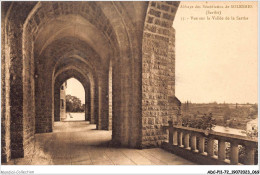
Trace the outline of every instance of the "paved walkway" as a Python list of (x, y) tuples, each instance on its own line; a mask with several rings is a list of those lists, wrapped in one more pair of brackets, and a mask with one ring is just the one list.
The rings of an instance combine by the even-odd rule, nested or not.
[(32, 157), (11, 160), (8, 164), (25, 165), (191, 165), (193, 163), (180, 157), (170, 153), (162, 149), (158, 148), (138, 150), (139, 149), (116, 148), (110, 147), (108, 143), (111, 139), (112, 131), (104, 131), (95, 129), (96, 126), (84, 121), (76, 121), (72, 122), (54, 122), (54, 132), (52, 133), (36, 134), (35, 151)]
[(77, 112), (79, 113), (73, 112), (67, 112), (66, 114), (66, 118), (62, 120), (65, 121), (84, 121), (85, 119), (85, 113), (83, 113), (85, 112), (81, 113)]

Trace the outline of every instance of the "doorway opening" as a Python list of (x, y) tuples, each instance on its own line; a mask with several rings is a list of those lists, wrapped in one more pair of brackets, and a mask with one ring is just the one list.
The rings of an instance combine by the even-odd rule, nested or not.
[(74, 78), (70, 78), (63, 83), (60, 88), (60, 121), (84, 121), (88, 120), (86, 117), (87, 108), (86, 103), (88, 105), (87, 101), (85, 94), (85, 90), (83, 86), (78, 80)]

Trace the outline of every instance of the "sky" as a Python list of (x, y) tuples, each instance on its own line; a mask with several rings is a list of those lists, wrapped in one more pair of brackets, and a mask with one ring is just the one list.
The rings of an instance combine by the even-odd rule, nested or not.
[[(183, 103), (187, 100), (198, 103), (218, 102), (219, 103), (256, 103), (258, 95), (257, 80), (257, 70), (258, 66), (257, 49), (257, 4), (256, 2), (181, 2), (174, 20), (173, 26), (176, 31), (176, 95)], [(197, 9), (183, 8), (182, 5), (190, 6), (203, 5), (213, 5), (213, 3), (216, 5), (251, 5), (254, 7), (247, 9), (243, 8), (221, 9), (221, 15), (208, 15), (208, 17), (216, 16), (229, 17), (233, 16), (248, 17), (248, 20), (212, 20), (192, 21), (190, 16), (197, 17), (206, 17), (206, 12), (208, 9), (204, 8)], [(79, 97), (83, 103), (85, 99), (83, 86), (75, 79), (73, 78), (67, 81), (67, 93)], [(188, 20), (182, 21), (182, 17), (189, 18)], [(211, 11), (219, 11), (219, 9), (209, 9)]]
[[(174, 21), (173, 26), (176, 31), (176, 96), (183, 102), (187, 100), (199, 103), (216, 102), (221, 103), (225, 102), (232, 103), (257, 103), (257, 68), (258, 64), (257, 53), (257, 2), (208, 2), (209, 5), (229, 5), (250, 4), (254, 7), (250, 9), (240, 9), (236, 8), (230, 9), (222, 9), (219, 16), (228, 17), (246, 16), (249, 19), (244, 21), (238, 20), (234, 21), (226, 20), (195, 21), (191, 20), (191, 16), (195, 17), (197, 16), (206, 17), (206, 13), (207, 9), (194, 9), (182, 8), (181, 5), (199, 5), (206, 4), (207, 2), (181, 2)], [(187, 20), (181, 21), (182, 17), (190, 18)], [(219, 9), (212, 9), (212, 11), (219, 11)], [(211, 17), (214, 15), (207, 15)]]
[(74, 78), (71, 78), (67, 80), (67, 83), (66, 94), (70, 94), (70, 95), (78, 97), (81, 101), (82, 104), (85, 104), (85, 91), (82, 85), (78, 80)]

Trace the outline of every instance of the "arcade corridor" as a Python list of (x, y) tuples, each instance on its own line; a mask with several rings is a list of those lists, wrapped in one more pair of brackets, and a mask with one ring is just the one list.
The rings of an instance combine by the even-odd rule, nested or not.
[[(85, 159), (84, 153), (89, 155), (90, 164), (110, 164), (126, 164), (135, 163), (156, 164), (157, 157), (155, 161), (144, 158), (145, 151), (123, 149), (118, 154), (118, 161), (107, 159), (110, 154), (114, 154), (112, 148), (97, 147), (92, 151), (94, 143), (98, 145), (105, 141), (112, 140), (113, 145), (122, 148), (140, 149), (160, 147), (167, 137), (163, 129), (171, 120), (176, 122), (180, 109), (180, 102), (175, 95), (175, 30), (172, 25), (180, 2), (111, 2), (94, 2), (87, 1), (79, 2), (42, 2), (17, 2), (2, 2), (2, 54), (1, 60), (2, 64), (1, 123), (1, 162), (11, 162), (20, 158), (33, 156), (39, 158), (43, 164), (53, 164), (78, 162)], [(85, 112), (85, 120), (91, 123), (85, 128), (81, 126), (87, 123), (61, 123), (62, 132), (58, 129), (57, 122), (61, 120), (60, 111), (60, 86), (70, 78), (75, 78), (81, 83), (85, 91)], [(80, 158), (77, 155), (83, 155), (84, 159), (74, 161), (74, 157)], [(92, 154), (96, 153), (102, 155), (100, 160)], [(42, 164), (35, 159), (33, 163)], [(131, 155), (136, 155), (132, 160)], [(76, 128), (81, 132), (75, 132)], [(86, 130), (90, 132), (82, 132)]]
[[(218, 133), (210, 133), (199, 130), (179, 126), (181, 117), (181, 101), (176, 97), (175, 90), (176, 79), (175, 70), (175, 32), (173, 24), (180, 2), (175, 1), (44, 1), (2, 1), (1, 6), (1, 142), (1, 164), (72, 165), (162, 165), (185, 165), (193, 164), (183, 158), (202, 164), (239, 164), (239, 158), (238, 145), (246, 145), (247, 164), (254, 164), (254, 150), (258, 144), (256, 140)], [(85, 94), (85, 121), (63, 122), (60, 107), (66, 110), (65, 105), (61, 100), (60, 90), (63, 83), (71, 78), (75, 78), (82, 84)], [(226, 161), (225, 142), (231, 142), (230, 160)], [(214, 151), (214, 140), (218, 140), (218, 155), (217, 160)], [(161, 148), (171, 151), (172, 155)]]

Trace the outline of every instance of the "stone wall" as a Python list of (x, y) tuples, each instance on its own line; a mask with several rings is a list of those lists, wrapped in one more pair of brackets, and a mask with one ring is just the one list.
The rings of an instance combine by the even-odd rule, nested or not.
[(166, 139), (166, 135), (163, 133), (162, 126), (167, 124), (169, 120), (172, 120), (174, 113), (169, 111), (171, 98), (174, 98), (174, 80), (175, 76), (174, 69), (175, 65), (174, 46), (174, 37), (175, 33), (172, 28), (172, 24), (179, 2), (149, 2), (149, 4), (145, 21), (143, 37), (143, 44), (142, 77), (142, 147), (151, 147), (160, 145), (162, 141)]
[(36, 3), (30, 1), (27, 6), (19, 7), (20, 1), (15, 4), (11, 4), (10, 6), (16, 13), (7, 12), (8, 7), (4, 6), (3, 10), (7, 16), (5, 20), (1, 20), (5, 22), (4, 27), (2, 24), (2, 31), (5, 36), (2, 39), (2, 48), (4, 48), (2, 60), (5, 66), (4, 79), (5, 112), (2, 111), (3, 118), (5, 123), (4, 125), (5, 131), (1, 133), (4, 139), (5, 137), (5, 147), (2, 147), (3, 152), (5, 152), (2, 158), (3, 161), (7, 161), (10, 157), (10, 153), (12, 158), (27, 156), (31, 152), (33, 147), (34, 131), (34, 66), (32, 62), (32, 50), (30, 46), (31, 37), (23, 37), (27, 31), (23, 27), (27, 14), (22, 11), (30, 11)]
[(5, 45), (5, 24), (6, 26), (5, 19), (8, 7), (10, 6), (10, 2), (2, 2), (1, 15), (1, 79), (1, 130), (1, 161), (4, 162), (9, 161), (11, 158), (11, 150), (10, 129), (10, 106), (9, 97), (10, 89), (6, 86), (7, 84), (8, 86), (10, 77), (9, 76), (9, 64), (7, 59), (5, 59), (7, 55), (6, 54), (10, 53), (4, 50), (8, 48)]

